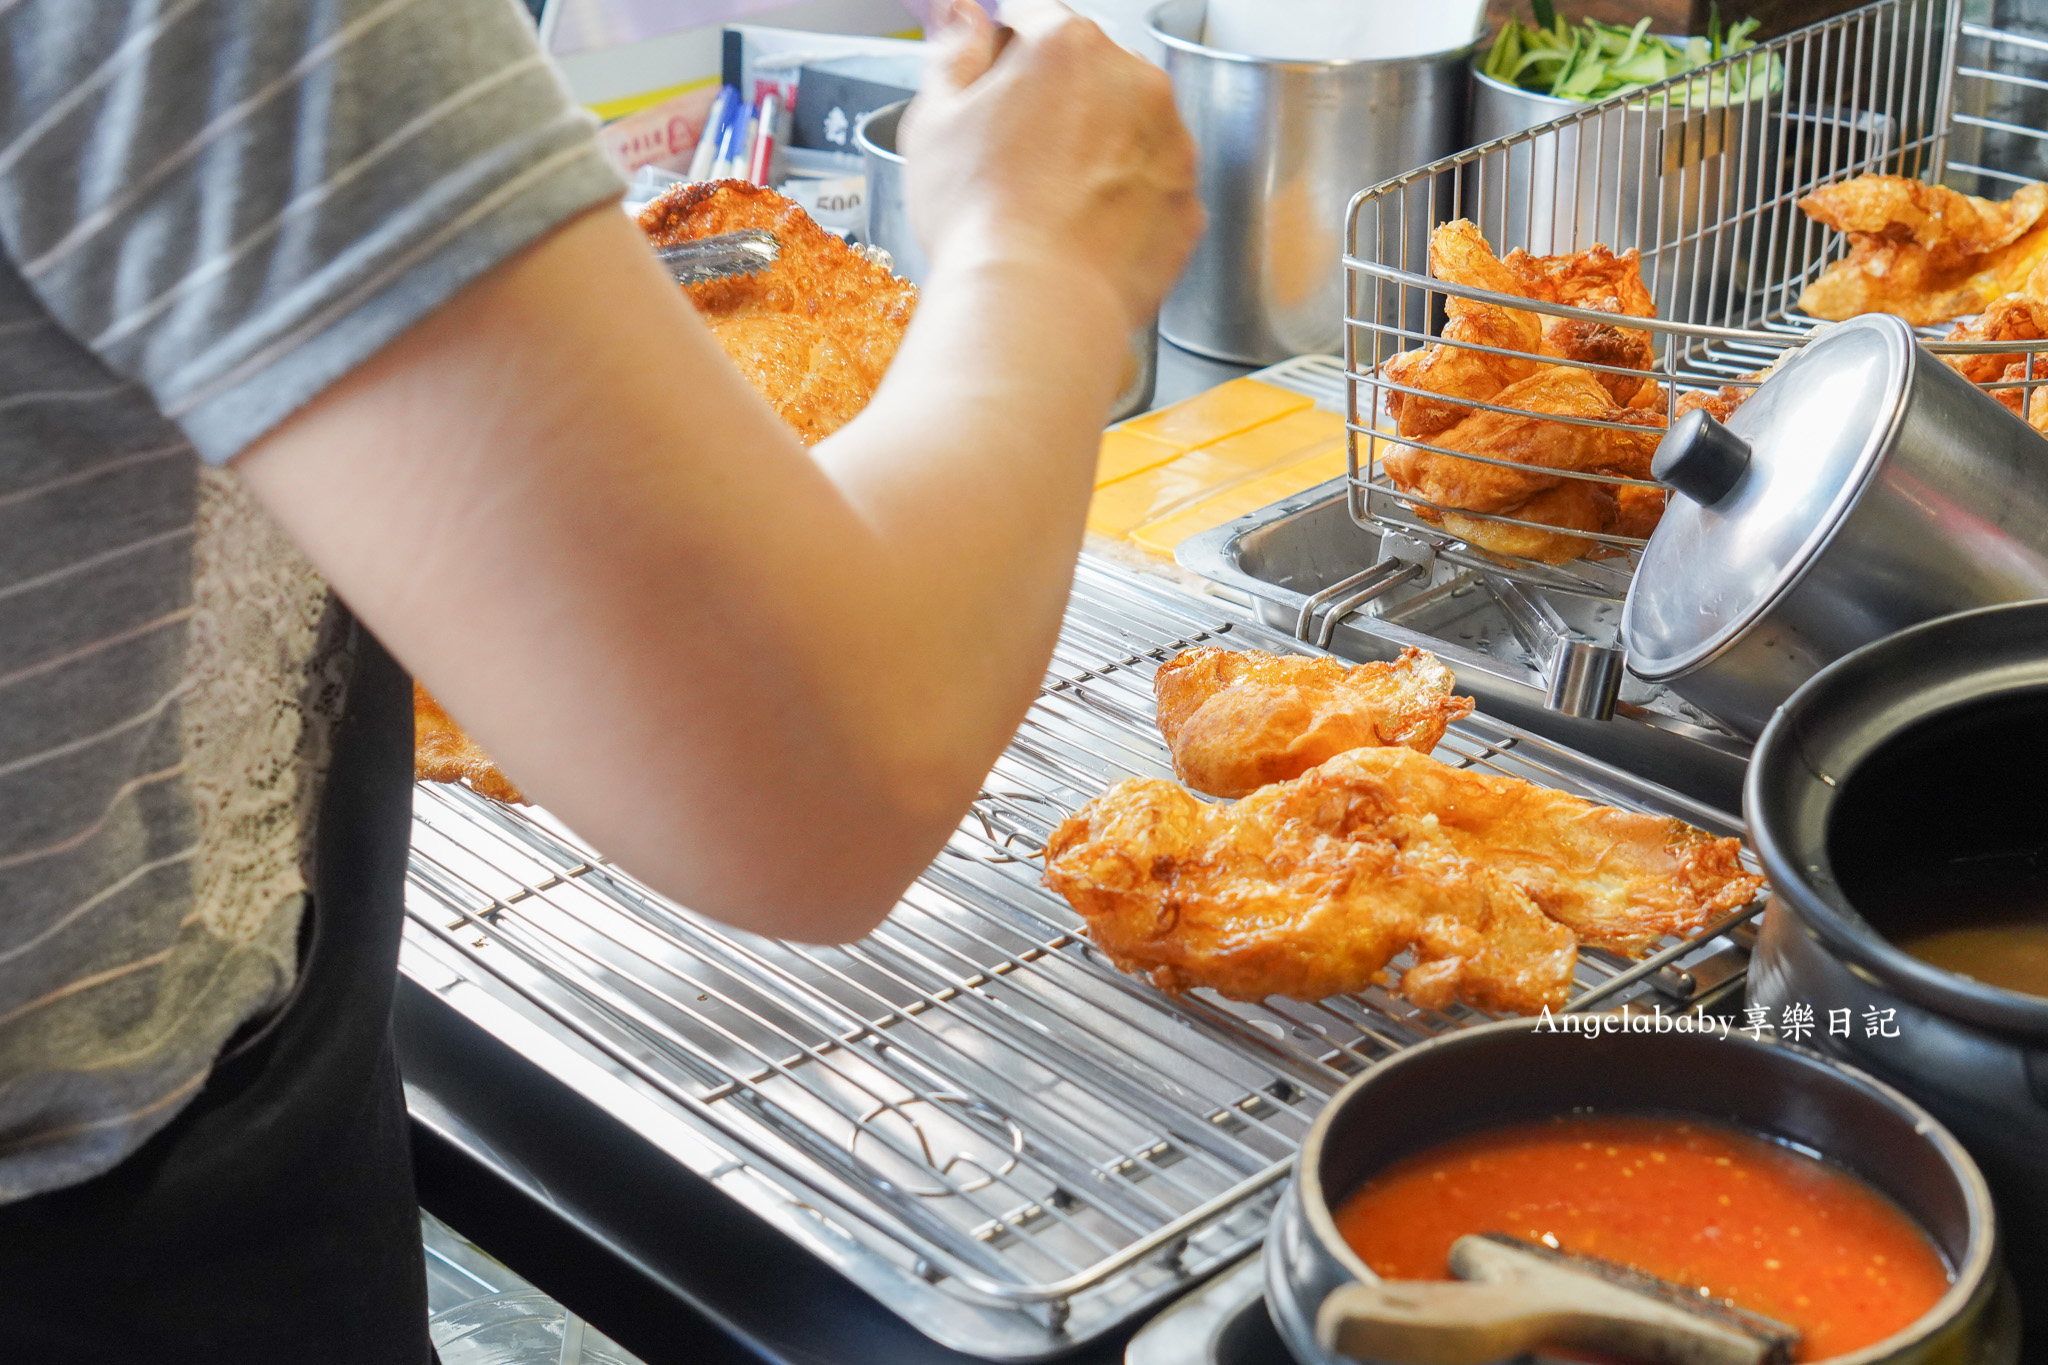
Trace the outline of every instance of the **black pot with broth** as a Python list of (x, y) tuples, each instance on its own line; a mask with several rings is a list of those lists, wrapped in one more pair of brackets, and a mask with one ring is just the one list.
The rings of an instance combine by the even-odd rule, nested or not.
[[(1749, 971), (1747, 1003), (1783, 1038), (1851, 1062), (1905, 1091), (1953, 1129), (1983, 1167), (2009, 1232), (2009, 1265), (2019, 1282), (2030, 1342), (2048, 1343), (2048, 600), (1988, 608), (1925, 622), (1858, 650), (1820, 672), (1781, 707), (1758, 742), (1745, 789), (1746, 823), (1773, 890)], [(1784, 1031), (1792, 1019), (1810, 1021), (1803, 1034)]]
[(1969, 703), (1921, 720), (1868, 755), (1842, 780), (1827, 832), (1828, 859), (1844, 898), (1879, 934), (1918, 960), (1986, 985), (2048, 998), (2048, 726), (2048, 693), (2031, 691)]

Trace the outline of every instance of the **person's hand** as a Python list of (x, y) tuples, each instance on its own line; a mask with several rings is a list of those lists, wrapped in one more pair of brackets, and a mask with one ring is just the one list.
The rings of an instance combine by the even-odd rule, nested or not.
[(1177, 114), (1165, 73), (1114, 44), (1098, 27), (1052, 0), (1009, 0), (1003, 15), (1016, 29), (1003, 46), (987, 16), (973, 0), (934, 0), (935, 51), (923, 92), (909, 109), (903, 136), (912, 220), (937, 273), (949, 260), (1021, 257), (1073, 273), (1076, 285), (1094, 277), (1110, 288), (1133, 328), (1149, 320), (1180, 271), (1202, 229), (1192, 141)]

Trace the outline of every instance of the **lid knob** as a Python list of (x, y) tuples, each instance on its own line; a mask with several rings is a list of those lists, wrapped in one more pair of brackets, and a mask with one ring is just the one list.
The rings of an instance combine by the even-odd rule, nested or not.
[(1703, 506), (1713, 506), (1729, 493), (1748, 466), (1752, 454), (1749, 443), (1704, 411), (1697, 409), (1680, 417), (1662, 438), (1653, 459), (1651, 475)]

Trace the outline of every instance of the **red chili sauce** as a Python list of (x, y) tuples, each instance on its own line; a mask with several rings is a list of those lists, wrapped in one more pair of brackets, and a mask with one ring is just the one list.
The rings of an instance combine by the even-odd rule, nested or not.
[(1622, 1263), (1795, 1326), (1803, 1334), (1797, 1360), (1821, 1360), (1865, 1347), (1913, 1323), (1947, 1291), (1951, 1277), (1929, 1238), (1891, 1201), (1840, 1169), (1776, 1144), (1710, 1123), (1648, 1116), (1587, 1116), (1493, 1129), (1440, 1145), (1404, 1160), (1372, 1179), (1338, 1210), (1337, 1226), (1350, 1247), (1380, 1276), (1401, 1279), (1446, 1279), (1450, 1246), (1461, 1235), (1495, 1231)]

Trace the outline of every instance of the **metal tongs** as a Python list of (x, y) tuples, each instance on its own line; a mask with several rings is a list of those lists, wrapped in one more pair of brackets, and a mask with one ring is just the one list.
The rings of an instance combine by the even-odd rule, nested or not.
[(692, 285), (753, 274), (775, 263), (780, 253), (779, 241), (771, 230), (750, 228), (655, 248), (655, 253), (679, 284)]

